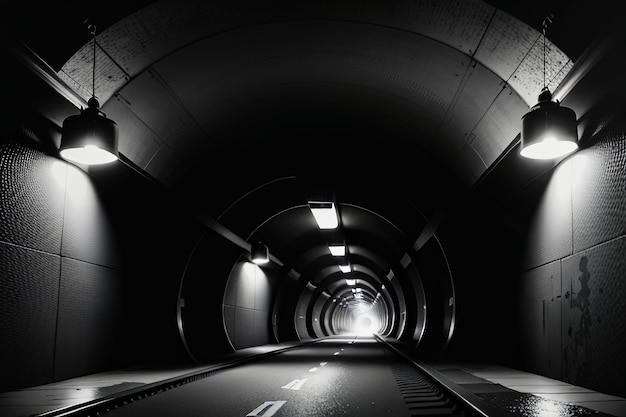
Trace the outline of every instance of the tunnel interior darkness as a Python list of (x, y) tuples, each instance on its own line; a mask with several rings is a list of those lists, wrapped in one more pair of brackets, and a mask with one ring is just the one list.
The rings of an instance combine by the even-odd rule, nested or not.
[[(608, 393), (625, 361), (607, 366), (598, 355), (623, 345), (623, 330), (612, 344), (599, 297), (590, 313), (564, 297), (578, 290), (580, 257), (587, 258), (596, 296), (620, 298), (624, 233), (623, 83), (610, 85), (623, 63), (614, 37), (601, 48), (578, 30), (585, 13), (596, 29), (603, 25), (586, 2), (549, 2), (531, 11), (501, 1), (392, 2), (393, 6), (359, 2), (305, 2), (287, 7), (253, 2), (140, 2), (104, 11), (85, 5), (45, 6), (35, 14), (19, 9), (4, 42), (11, 61), (7, 93), (15, 105), (2, 117), (10, 128), (0, 150), (2, 181), (0, 241), (3, 282), (20, 296), (5, 299), (6, 317), (22, 317), (2, 323), (12, 347), (41, 338), (39, 345), (21, 353), (3, 351), (2, 364), (38, 358), (27, 373), (13, 368), (8, 389), (138, 363), (210, 362), (219, 355), (254, 346), (348, 334), (380, 334), (425, 359), (491, 359), (575, 383), (577, 378)], [(104, 113), (119, 125), (121, 160), (109, 166), (73, 166), (58, 158), (61, 123), (90, 97), (92, 40), (74, 23), (87, 14), (99, 21), (96, 88)], [(519, 158), (520, 119), (537, 100), (544, 68), (554, 95), (576, 111), (583, 156), (589, 161), (583, 179), (567, 177), (574, 168), (565, 161), (531, 162)], [(312, 203), (334, 204), (338, 227), (321, 230), (312, 214)], [(27, 335), (14, 327), (31, 319), (19, 306), (41, 304), (47, 313)], [(550, 9), (560, 13), (547, 40), (547, 67), (542, 67), (541, 23)], [(597, 324), (585, 345), (573, 338), (581, 314), (595, 314)], [(261, 266), (249, 261), (253, 241), (268, 245), (271, 262)], [(571, 354), (593, 346), (595, 357)], [(587, 370), (594, 366), (605, 371), (606, 381)], [(19, 22), (35, 21), (38, 31), (29, 31)], [(85, 328), (81, 336), (68, 336), (70, 328)], [(329, 249), (341, 244), (346, 252), (336, 256)]]

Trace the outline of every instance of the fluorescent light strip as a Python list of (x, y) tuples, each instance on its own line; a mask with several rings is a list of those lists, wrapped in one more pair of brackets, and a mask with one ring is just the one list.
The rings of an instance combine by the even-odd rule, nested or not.
[(332, 255), (335, 256), (345, 256), (346, 251), (345, 250), (345, 246), (343, 245), (329, 245), (329, 249)]
[(338, 227), (338, 216), (333, 202), (309, 202), (309, 206), (312, 213), (314, 217), (317, 222), (320, 229), (334, 229)]
[(343, 273), (348, 273), (352, 270), (351, 269), (350, 265), (339, 265), (339, 267)]

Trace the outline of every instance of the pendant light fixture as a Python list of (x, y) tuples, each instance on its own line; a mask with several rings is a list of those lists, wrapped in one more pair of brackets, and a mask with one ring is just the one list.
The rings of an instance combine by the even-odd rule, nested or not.
[(531, 110), (522, 117), (521, 142), (520, 154), (524, 157), (534, 159), (555, 159), (566, 155), (576, 150), (578, 146), (576, 114), (572, 109), (560, 106), (560, 102), (552, 100), (552, 94), (546, 86), (546, 31), (547, 23), (551, 21), (549, 16), (542, 22), (543, 34), (543, 88), (538, 98), (538, 102)]
[(268, 248), (265, 244), (258, 242), (253, 242), (251, 245), (250, 255), (250, 259), (253, 263), (258, 264), (264, 264), (269, 262), (269, 252)]
[(63, 121), (60, 154), (63, 158), (77, 163), (90, 165), (110, 163), (118, 159), (118, 129), (116, 123), (110, 119), (100, 110), (98, 101), (95, 96), (96, 43), (96, 25), (88, 25), (93, 37), (93, 60), (92, 83), (92, 97), (88, 100), (88, 109), (81, 109), (81, 114), (70, 116)]

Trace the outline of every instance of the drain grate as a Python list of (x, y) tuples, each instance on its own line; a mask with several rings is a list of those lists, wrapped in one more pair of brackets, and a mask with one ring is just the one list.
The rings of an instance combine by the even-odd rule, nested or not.
[(425, 375), (418, 370), (406, 364), (397, 363), (392, 367), (392, 371), (409, 412), (411, 416), (444, 416), (465, 417), (466, 413), (456, 402)]

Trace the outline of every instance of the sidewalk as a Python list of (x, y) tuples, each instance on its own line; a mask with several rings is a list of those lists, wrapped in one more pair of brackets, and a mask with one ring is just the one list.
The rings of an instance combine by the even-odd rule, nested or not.
[(192, 366), (186, 366), (155, 368), (135, 367), (88, 375), (48, 384), (26, 388), (15, 391), (0, 393), (0, 417), (52, 416), (59, 415), (66, 411), (85, 405), (105, 400), (111, 396), (139, 389), (203, 372), (210, 372), (237, 363), (302, 345), (302, 343), (287, 343), (247, 348), (225, 356), (215, 363)]
[(526, 415), (546, 416), (555, 417), (559, 416), (568, 417), (580, 407), (618, 417), (626, 417), (626, 398), (606, 394), (546, 377), (496, 365), (467, 363), (441, 363), (428, 365), (450, 380), (479, 396), (503, 408), (509, 408)]

